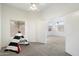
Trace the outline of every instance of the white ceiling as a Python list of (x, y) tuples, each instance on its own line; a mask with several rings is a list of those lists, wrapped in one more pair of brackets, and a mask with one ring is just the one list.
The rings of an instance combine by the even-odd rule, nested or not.
[[(31, 7), (31, 3), (5, 3), (8, 5), (21, 9), (26, 11), (30, 11), (29, 8)], [(39, 11), (41, 11), (45, 9), (45, 7), (46, 9), (49, 4), (41, 3), (40, 3), (35, 3)]]
[(47, 19), (51, 19), (54, 18), (54, 19), (58, 17), (64, 16), (71, 13), (79, 10), (79, 3), (53, 3), (48, 6), (50, 7), (46, 9), (41, 12), (43, 13), (45, 18)]
[[(70, 10), (70, 8), (74, 8), (79, 7), (79, 4), (77, 3), (36, 3), (37, 8), (40, 10), (45, 10), (51, 8), (49, 7), (53, 7), (53, 9), (57, 9), (55, 8), (60, 9), (60, 7), (63, 11), (63, 8)], [(22, 9), (28, 11), (30, 6), (31, 6), (31, 3), (5, 3), (8, 5)]]
[[(51, 17), (49, 18), (53, 17), (52, 18), (56, 17), (67, 14), (71, 12), (73, 12), (77, 10), (79, 10), (79, 3), (36, 3), (36, 5), (40, 12), (46, 17)], [(27, 11), (29, 11), (29, 9), (31, 5), (31, 3), (5, 3), (8, 5), (21, 9)]]

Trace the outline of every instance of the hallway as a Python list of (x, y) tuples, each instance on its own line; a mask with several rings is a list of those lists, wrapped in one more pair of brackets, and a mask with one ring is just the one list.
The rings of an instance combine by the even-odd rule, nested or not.
[(48, 43), (47, 44), (34, 42), (33, 43), (29, 43), (31, 44), (27, 46), (23, 45), (21, 45), (22, 51), (18, 54), (11, 52), (3, 52), (2, 50), (2, 53), (0, 55), (5, 56), (70, 56), (70, 55), (64, 52), (65, 47), (64, 49), (65, 46), (64, 39), (66, 38), (62, 37), (52, 36), (53, 37), (48, 37)]

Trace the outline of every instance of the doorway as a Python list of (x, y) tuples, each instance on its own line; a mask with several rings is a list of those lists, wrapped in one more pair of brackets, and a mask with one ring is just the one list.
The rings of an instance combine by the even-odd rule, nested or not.
[[(64, 18), (62, 17), (58, 17), (60, 18), (52, 19), (49, 21), (48, 22), (48, 31), (47, 42), (50, 46), (54, 46), (52, 47), (56, 49), (54, 50), (58, 50), (54, 52), (56, 53), (59, 53), (61, 54), (62, 51), (65, 55), (64, 50), (65, 52), (65, 41), (64, 28)], [(58, 51), (59, 52), (57, 52), (57, 51)]]
[(48, 36), (64, 36), (64, 18), (63, 17), (59, 17), (61, 18), (52, 19), (49, 21), (48, 22)]
[(20, 31), (21, 31), (22, 34), (25, 35), (25, 22), (23, 21), (19, 21), (11, 20), (10, 23), (10, 36), (13, 37), (14, 37), (17, 32)]

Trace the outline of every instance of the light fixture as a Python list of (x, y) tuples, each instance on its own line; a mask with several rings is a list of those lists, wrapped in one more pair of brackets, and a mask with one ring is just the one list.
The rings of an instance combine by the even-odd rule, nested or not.
[(33, 10), (37, 10), (37, 8), (35, 3), (31, 3), (31, 5), (30, 9)]

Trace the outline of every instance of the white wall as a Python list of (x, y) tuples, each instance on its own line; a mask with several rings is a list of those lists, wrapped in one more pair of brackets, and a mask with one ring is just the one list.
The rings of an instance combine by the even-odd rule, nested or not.
[(28, 29), (29, 27), (28, 31), (29, 41), (32, 42), (38, 42), (45, 43), (47, 38), (46, 34), (47, 36), (46, 32), (47, 34), (46, 30), (47, 32), (46, 24), (47, 24), (43, 18), (41, 16), (39, 12), (29, 12), (28, 18), (27, 22), (28, 22), (26, 25), (28, 24)]
[(0, 50), (1, 48), (1, 3), (0, 5)]
[(65, 19), (65, 34), (66, 32), (65, 36), (66, 34), (65, 47), (65, 51), (74, 56), (79, 56), (79, 11), (72, 13), (66, 16)]
[(2, 32), (1, 30), (2, 34), (2, 37), (1, 35), (2, 39), (2, 47), (6, 46), (7, 45), (8, 45), (11, 40), (10, 35), (10, 20), (20, 20), (25, 21), (26, 20), (26, 16), (27, 16), (25, 11), (20, 10), (16, 8), (13, 8), (9, 6), (3, 4), (2, 7), (2, 23), (1, 21), (2, 27), (1, 26)]

